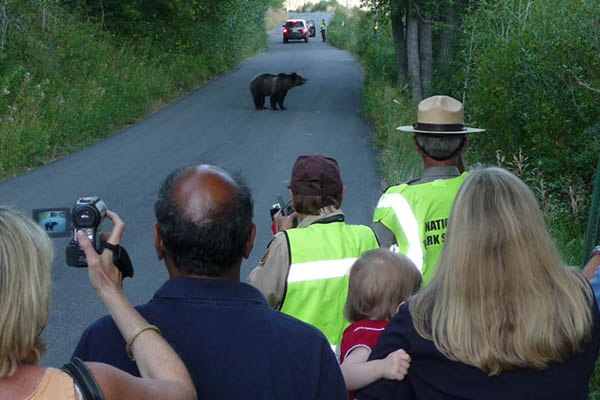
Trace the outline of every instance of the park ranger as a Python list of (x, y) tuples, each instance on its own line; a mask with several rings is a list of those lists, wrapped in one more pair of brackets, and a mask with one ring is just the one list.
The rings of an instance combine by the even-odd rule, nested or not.
[(373, 227), (382, 246), (407, 255), (423, 273), (423, 284), (428, 283), (435, 271), (435, 267), (443, 246), (446, 232), (446, 225), (454, 198), (466, 175), (462, 161), (462, 156), (467, 144), (466, 134), (485, 131), (483, 129), (467, 128), (464, 123), (463, 106), (459, 101), (447, 96), (434, 96), (421, 101), (418, 107), (418, 122), (410, 126), (403, 126), (396, 128), (401, 131), (414, 133), (414, 147), (423, 159), (425, 171), (421, 177), (402, 184), (389, 187), (381, 197), (374, 212)]
[[(265, 256), (251, 273), (247, 281), (259, 289), (272, 307), (293, 316), (318, 328), (324, 333), (335, 352), (341, 341), (342, 333), (349, 324), (342, 316), (348, 289), (348, 273), (354, 261), (367, 251), (379, 247), (375, 234), (370, 227), (362, 225), (349, 225), (344, 222), (344, 215), (340, 208), (345, 191), (337, 160), (319, 155), (302, 155), (296, 161), (291, 173), (290, 192), (295, 212), (286, 217), (276, 213), (277, 232), (269, 245)], [(300, 222), (297, 228), (292, 228), (292, 221), (298, 217)]]

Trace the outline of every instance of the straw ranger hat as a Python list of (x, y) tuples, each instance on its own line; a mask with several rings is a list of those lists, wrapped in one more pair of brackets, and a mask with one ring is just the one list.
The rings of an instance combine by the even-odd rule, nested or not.
[(461, 102), (448, 96), (433, 96), (421, 101), (418, 106), (418, 116), (417, 123), (411, 126), (403, 126), (397, 127), (397, 130), (409, 132), (436, 135), (464, 134), (482, 132), (486, 129), (472, 128), (466, 127), (464, 123), (463, 106)]

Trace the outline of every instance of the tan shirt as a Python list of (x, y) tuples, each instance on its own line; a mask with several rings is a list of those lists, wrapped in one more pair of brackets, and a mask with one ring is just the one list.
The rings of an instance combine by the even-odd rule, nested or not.
[(26, 400), (81, 400), (81, 396), (79, 392), (76, 393), (75, 385), (71, 377), (63, 371), (53, 368), (47, 368), (45, 371), (40, 383), (36, 389)]
[[(270, 243), (264, 256), (257, 267), (250, 273), (247, 282), (257, 288), (265, 297), (272, 308), (279, 310), (283, 303), (286, 286), (287, 277), (291, 262), (290, 250), (288, 241), (284, 232), (277, 232)], [(321, 210), (321, 215), (309, 215), (299, 223), (298, 228), (304, 228), (322, 219), (328, 218), (337, 215), (344, 215), (341, 210), (330, 207), (326, 207)]]

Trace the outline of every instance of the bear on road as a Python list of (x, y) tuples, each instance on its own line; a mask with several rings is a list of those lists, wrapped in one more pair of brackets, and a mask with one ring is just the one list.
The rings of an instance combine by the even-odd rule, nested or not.
[(270, 102), (272, 110), (277, 110), (277, 103), (282, 110), (285, 110), (284, 104), (284, 100), (288, 90), (297, 86), (303, 85), (308, 80), (295, 73), (289, 74), (282, 73), (275, 75), (266, 73), (258, 76), (251, 81), (250, 88), (256, 109), (258, 110), (267, 109), (264, 107), (265, 101), (265, 96), (270, 96)]

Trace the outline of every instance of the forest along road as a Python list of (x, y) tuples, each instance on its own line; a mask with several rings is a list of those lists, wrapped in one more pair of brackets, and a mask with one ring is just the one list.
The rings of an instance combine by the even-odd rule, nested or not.
[[(359, 116), (362, 72), (355, 59), (348, 53), (321, 42), (319, 33), (307, 43), (299, 41), (283, 44), (280, 24), (269, 36), (269, 48), (266, 52), (246, 61), (237, 69), (213, 80), (113, 137), (19, 177), (0, 184), (0, 204), (9, 205), (30, 215), (33, 208), (72, 207), (79, 196), (100, 196), (110, 209), (118, 213), (127, 225), (122, 243), (133, 260), (135, 276), (124, 283), (126, 294), (133, 304), (146, 303), (168, 277), (164, 265), (156, 259), (152, 233), (154, 220), (153, 205), (158, 188), (169, 172), (185, 164), (208, 163), (241, 172), (253, 193), (257, 236), (251, 257), (243, 262), (242, 277), (244, 281), (262, 257), (271, 238), (269, 210), (279, 194), (288, 199), (287, 189), (294, 160), (301, 154), (322, 154), (334, 157), (339, 162), (346, 190), (342, 208), (349, 223), (369, 224), (380, 193), (380, 179), (377, 172), (376, 157), (370, 138), (372, 127)], [(66, 266), (64, 253), (68, 238), (56, 238), (53, 271), (53, 290), (50, 319), (44, 333), (48, 349), (42, 363), (56, 367), (68, 360), (83, 330), (106, 312), (90, 286), (86, 270)], [(248, 85), (256, 75), (267, 73), (295, 72), (309, 80), (305, 85), (290, 90), (285, 100), (286, 111), (255, 110)], [(302, 15), (319, 25), (325, 14)], [(111, 230), (108, 222), (104, 230)]]

